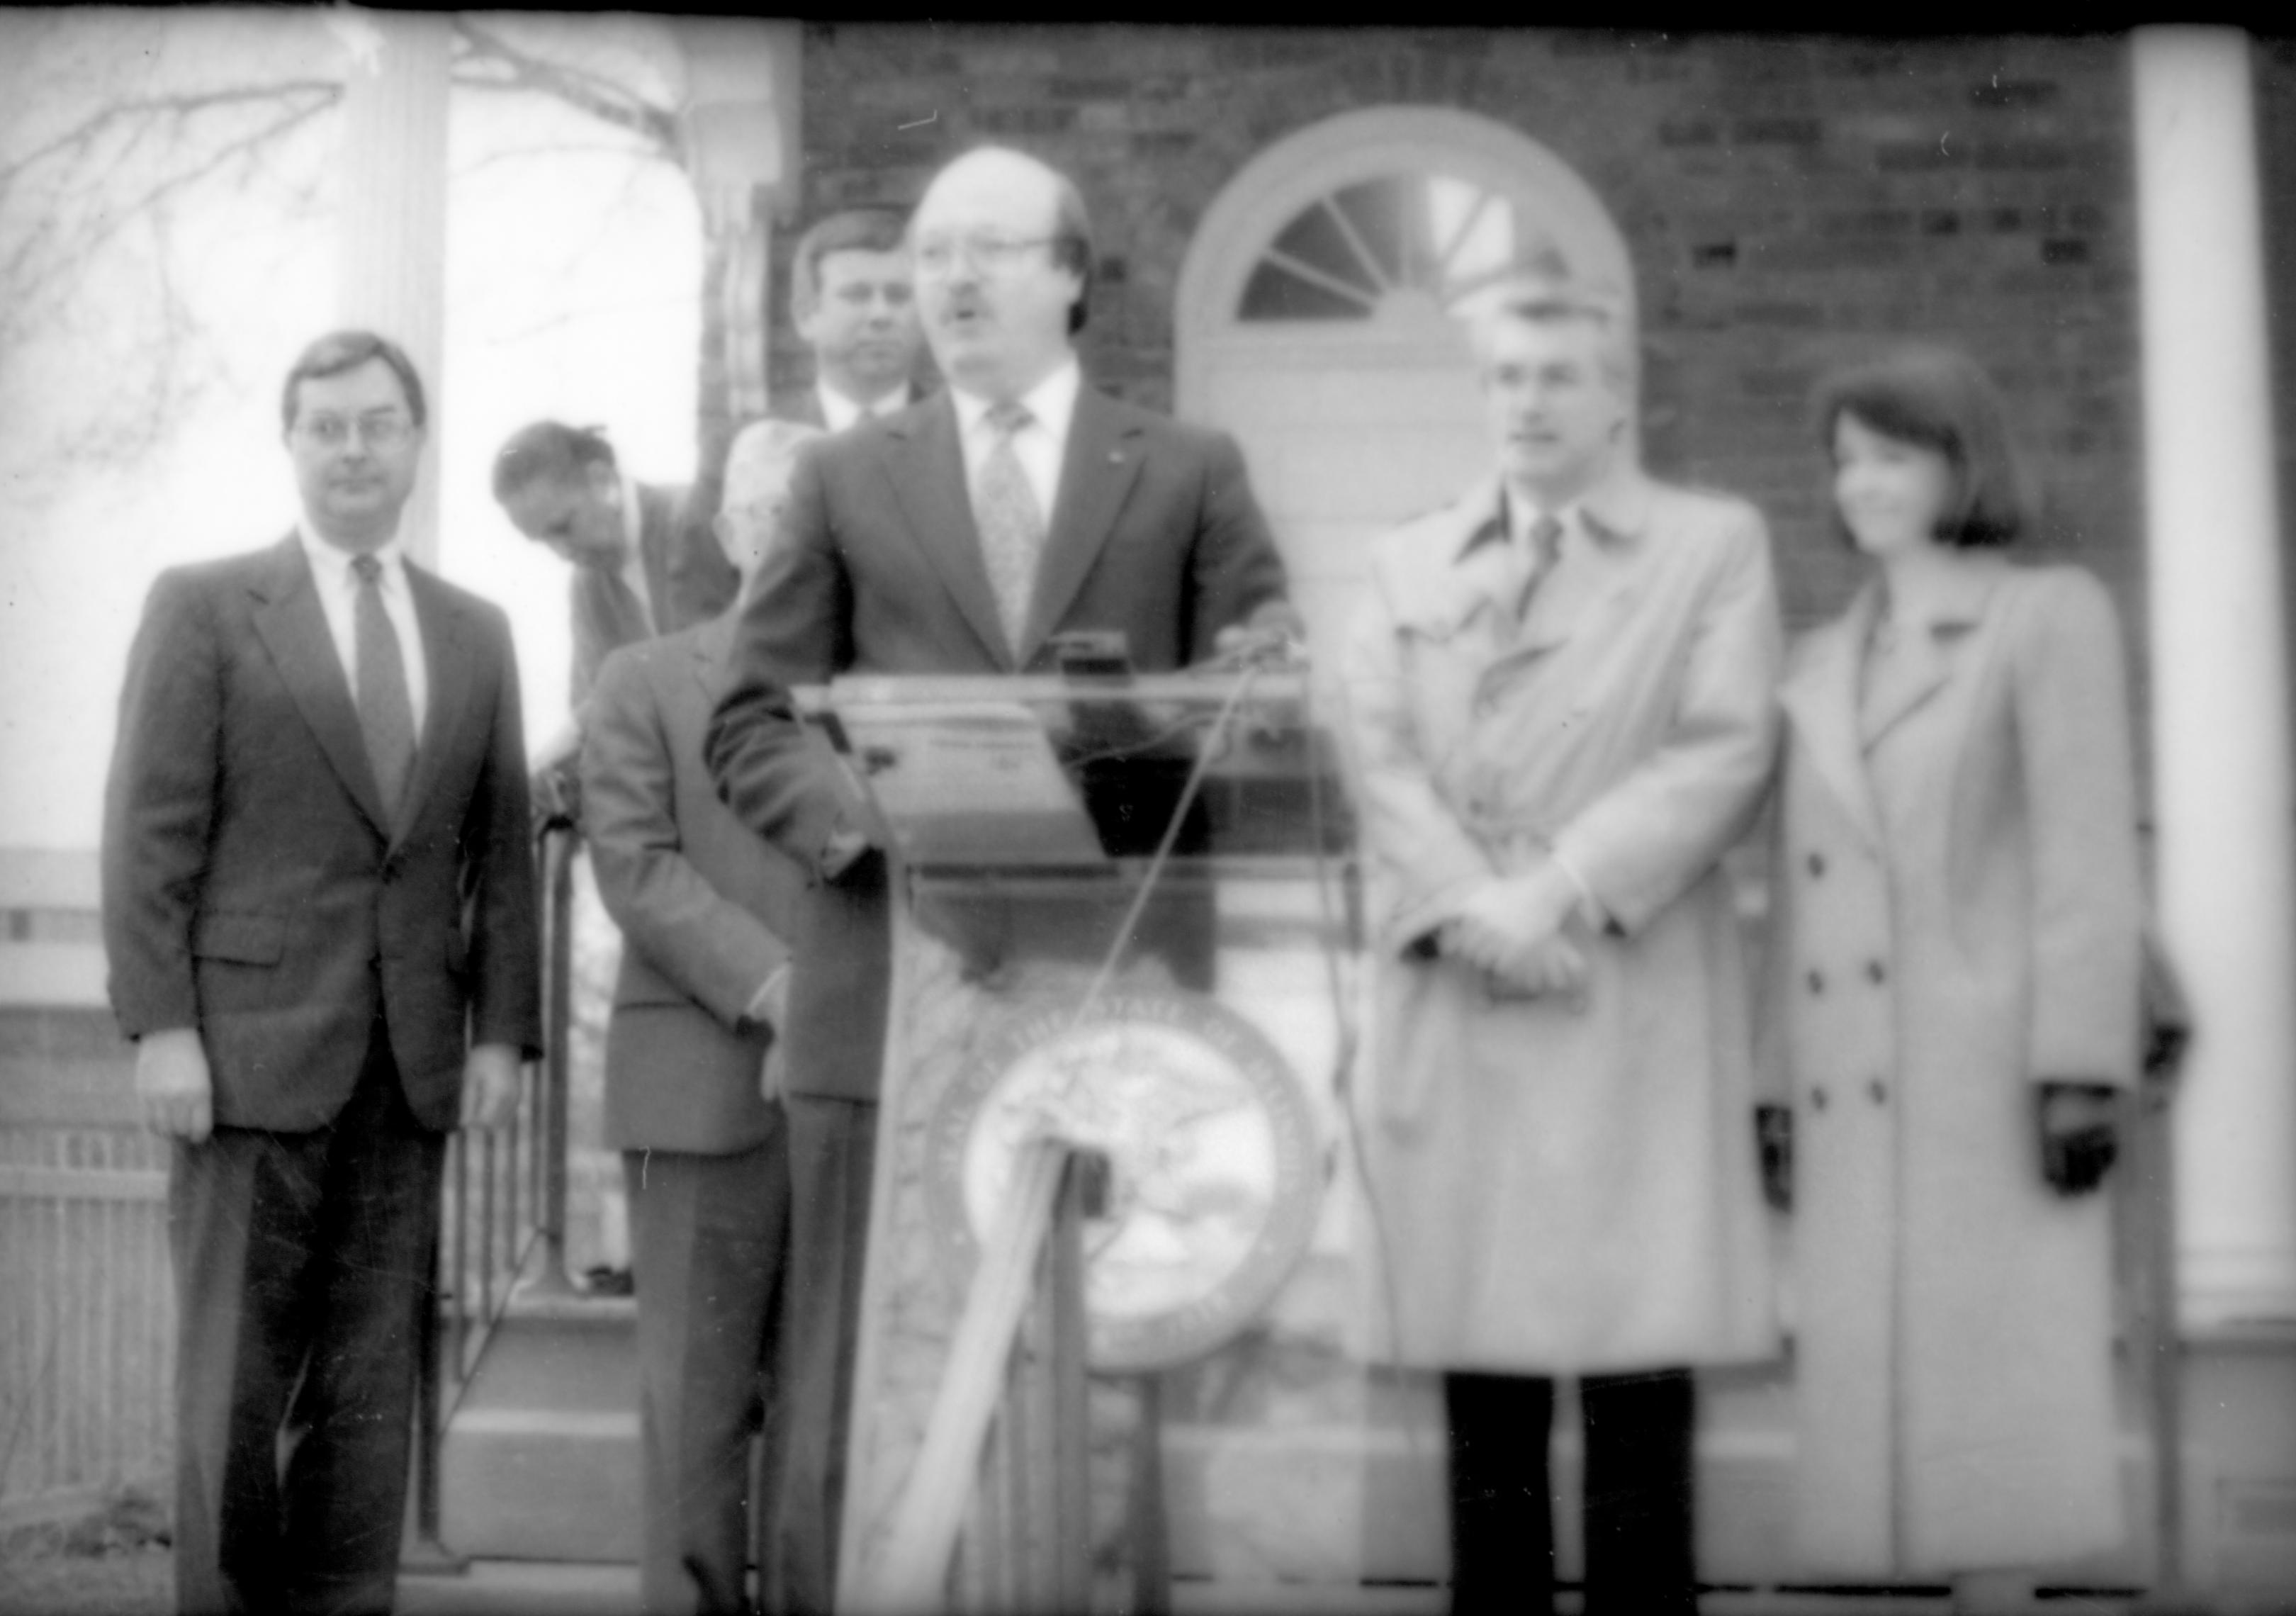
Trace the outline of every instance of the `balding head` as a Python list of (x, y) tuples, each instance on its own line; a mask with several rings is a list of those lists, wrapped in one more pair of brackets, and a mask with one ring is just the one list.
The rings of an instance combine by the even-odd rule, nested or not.
[(942, 369), (960, 389), (994, 398), (1019, 397), (1069, 357), (1071, 334), (1082, 325), (1094, 252), (1080, 197), (1069, 179), (1036, 159), (1009, 148), (986, 147), (964, 154), (936, 175), (912, 218), (911, 243), (927, 337)]

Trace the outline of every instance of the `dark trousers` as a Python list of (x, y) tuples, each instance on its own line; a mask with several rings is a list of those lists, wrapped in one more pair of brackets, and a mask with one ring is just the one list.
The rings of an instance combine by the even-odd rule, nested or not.
[[(718, 1156), (664, 1151), (626, 1151), (638, 1328), (644, 1486), (641, 1597), (648, 1616), (730, 1615), (751, 1609), (746, 1592), (752, 1517), (751, 1437), (775, 1429), (767, 1415), (776, 1400), (780, 1282), (785, 1257), (789, 1188), (786, 1140), (779, 1130), (752, 1149)], [(772, 1520), (776, 1466), (771, 1440), (754, 1519)], [(767, 1608), (775, 1610), (771, 1558), (761, 1556)]]
[(422, 1129), (409, 1109), (379, 1023), (357, 1086), (331, 1124), (302, 1135), (220, 1127), (201, 1144), (175, 1144), (169, 1185), (169, 1233), (178, 1303), (176, 1516), (173, 1552), (181, 1612), (379, 1612), (391, 1610), (404, 1521), (416, 1363), (415, 1331), (435, 1256), (443, 1136)]
[(827, 1616), (833, 1601), (847, 1462), (848, 1435), (864, 1260), (866, 1250), (877, 1108), (875, 1103), (792, 1094), (785, 1098), (791, 1192), (789, 1252), (784, 1294), (787, 1401), (781, 1497), (768, 1560), (785, 1609), (795, 1616)]
[[(1580, 1382), (1585, 1454), (1584, 1503), (1586, 1616), (1689, 1616), (1695, 1612), (1692, 1451), (1695, 1387), (1687, 1369), (1669, 1369), (1633, 1374), (1585, 1376)], [(1555, 1571), (1549, 1457), (1554, 1382), (1537, 1377), (1455, 1373), (1445, 1375), (1452, 1502), (1453, 1609), (1460, 1616), (1552, 1612)]]

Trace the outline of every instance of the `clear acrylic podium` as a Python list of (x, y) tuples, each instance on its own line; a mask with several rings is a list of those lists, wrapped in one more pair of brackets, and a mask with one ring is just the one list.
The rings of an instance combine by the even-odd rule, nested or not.
[(1354, 1585), (1382, 1531), (1440, 1538), (1440, 1523), (1365, 1510), (1367, 1377), (1347, 1354), (1349, 1197), (1332, 1192), (1346, 1144), (1335, 1089), (1350, 1049), (1359, 925), (1351, 833), (1332, 750), (1296, 669), (1126, 677), (853, 678), (800, 693), (800, 707), (864, 787), (896, 871), (893, 979), (840, 1553), (841, 1609), (1167, 1610), (1170, 1580)]

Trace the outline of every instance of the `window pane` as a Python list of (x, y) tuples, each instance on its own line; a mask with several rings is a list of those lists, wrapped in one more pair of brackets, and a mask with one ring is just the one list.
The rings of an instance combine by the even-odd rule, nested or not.
[(1371, 315), (1370, 302), (1352, 299), (1301, 278), (1276, 264), (1263, 262), (1251, 275), (1242, 298), (1239, 317), (1245, 321), (1365, 319)]
[(1395, 173), (1350, 184), (1303, 209), (1286, 224), (1247, 283), (1237, 313), (1242, 321), (1358, 319), (1374, 317), (1384, 296), (1401, 290), (1421, 292), (1445, 305), (1500, 277), (1524, 270), (1560, 272), (1562, 265), (1552, 242), (1525, 231), (1512, 201), (1474, 183), (1442, 174)]
[(1273, 250), (1351, 286), (1361, 287), (1367, 299), (1375, 298), (1378, 289), (1366, 272), (1359, 257), (1349, 244), (1331, 216), (1318, 201), (1304, 210), (1292, 221), (1272, 244)]
[(1420, 285), (1432, 256), (1426, 237), (1427, 217), (1423, 204), (1424, 181), (1417, 176), (1396, 175), (1352, 185), (1335, 193), (1333, 201), (1372, 255), (1388, 285)]

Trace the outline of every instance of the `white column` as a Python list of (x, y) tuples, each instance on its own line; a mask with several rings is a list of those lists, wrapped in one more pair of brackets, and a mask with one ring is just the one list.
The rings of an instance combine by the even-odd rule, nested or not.
[(2296, 1317), (2296, 833), (2255, 123), (2247, 39), (2229, 29), (2144, 28), (2134, 35), (2134, 66), (2153, 729), (2161, 929), (2192, 997), (2197, 1033), (2176, 1120), (2182, 1313), (2187, 1325)]
[(346, 81), (337, 314), (340, 325), (372, 330), (400, 344), (422, 375), (427, 397), (430, 444), (419, 481), (402, 518), (402, 532), (413, 556), (435, 566), (438, 553), (439, 456), (442, 435), (447, 111), (453, 22), (447, 15), (346, 10), (333, 24), (349, 55)]

